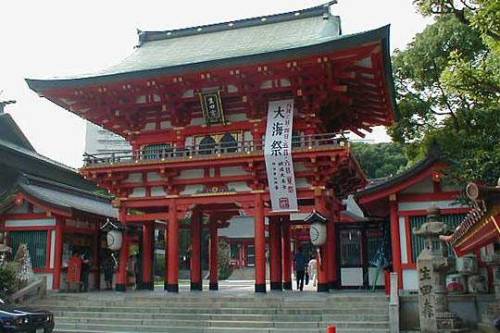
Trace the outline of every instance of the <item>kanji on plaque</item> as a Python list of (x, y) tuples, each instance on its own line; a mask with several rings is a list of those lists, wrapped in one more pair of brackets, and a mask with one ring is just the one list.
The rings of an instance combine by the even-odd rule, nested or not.
[(294, 104), (293, 100), (270, 101), (269, 103), (264, 151), (272, 209), (274, 212), (289, 212), (298, 210), (296, 190), (291, 149), (291, 145), (293, 118), (293, 112)]

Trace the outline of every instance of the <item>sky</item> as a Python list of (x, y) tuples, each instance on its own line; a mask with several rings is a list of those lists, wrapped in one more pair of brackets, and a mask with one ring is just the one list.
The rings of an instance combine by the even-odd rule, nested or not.
[[(0, 90), (0, 100), (14, 99), (18, 102), (5, 108), (10, 113), (38, 152), (48, 157), (73, 167), (81, 167), (85, 140), (85, 121), (75, 115), (40, 97), (28, 88), (23, 78), (38, 78), (55, 77), (61, 75), (93, 72), (114, 64), (133, 52), (133, 47), (137, 42), (137, 30), (165, 30), (220, 22), (297, 10), (322, 4), (327, 0), (212, 0), (170, 1), (148, 0), (135, 1), (123, 0), (88, 0), (84, 1), (52, 0), (1, 0), (0, 5)], [(421, 32), (430, 21), (421, 17), (410, 0), (340, 0), (332, 8), (333, 14), (341, 16), (343, 34), (354, 33), (391, 24), (391, 49), (404, 49), (416, 33)], [(383, 128), (377, 128), (366, 139), (378, 142), (390, 140)]]

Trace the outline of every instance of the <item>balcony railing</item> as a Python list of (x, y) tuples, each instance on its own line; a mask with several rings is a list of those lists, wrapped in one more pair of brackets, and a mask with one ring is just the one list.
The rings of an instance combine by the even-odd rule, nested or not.
[[(226, 155), (259, 152), (263, 151), (265, 143), (261, 140), (253, 140), (251, 141), (244, 141), (224, 142), (209, 144), (202, 144), (187, 146), (180, 148), (167, 146), (159, 147), (150, 146), (146, 149), (134, 151), (130, 150), (115, 151), (107, 153), (89, 154), (84, 154), (84, 165), (88, 167), (96, 165), (107, 164), (130, 163), (140, 161), (152, 161), (159, 160), (164, 161), (190, 159), (197, 158), (206, 158), (212, 155)], [(292, 137), (292, 151), (297, 150), (311, 149), (321, 147), (329, 146), (341, 148), (346, 147), (348, 142), (346, 138), (342, 137), (338, 138), (338, 134), (330, 133), (322, 134), (299, 136)]]

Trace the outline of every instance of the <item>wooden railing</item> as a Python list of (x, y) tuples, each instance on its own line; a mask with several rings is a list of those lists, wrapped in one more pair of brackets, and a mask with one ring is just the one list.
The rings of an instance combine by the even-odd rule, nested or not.
[[(264, 150), (264, 142), (261, 140), (253, 140), (251, 141), (244, 141), (224, 142), (194, 145), (182, 147), (172, 147), (167, 145), (158, 147), (150, 146), (145, 149), (135, 151), (131, 150), (114, 151), (110, 153), (88, 154), (84, 154), (84, 165), (89, 166), (105, 164), (129, 163), (138, 161), (153, 160), (191, 159), (198, 157), (206, 157), (216, 154), (236, 154), (258, 152)], [(347, 139), (342, 137), (338, 139), (338, 134), (330, 133), (322, 134), (300, 136), (294, 136), (292, 139), (292, 150), (311, 149), (323, 146), (343, 147), (348, 145)]]

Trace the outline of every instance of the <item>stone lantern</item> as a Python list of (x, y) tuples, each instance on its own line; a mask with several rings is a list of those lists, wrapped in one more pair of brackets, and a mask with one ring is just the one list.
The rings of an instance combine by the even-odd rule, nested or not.
[(439, 221), (440, 217), (440, 209), (433, 207), (428, 210), (428, 221), (421, 226), (418, 230), (413, 230), (414, 234), (425, 239), (425, 247), (417, 258), (417, 267), (419, 283), (419, 297), (420, 332), (428, 333), (441, 332), (467, 332), (462, 328), (462, 322), (457, 316), (448, 310), (448, 304), (446, 284), (446, 274), (454, 265), (454, 260), (447, 255), (447, 245), (440, 238), (441, 235), (448, 235), (451, 231), (447, 224)]

